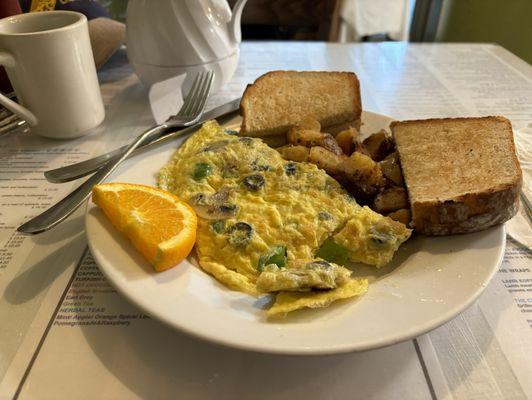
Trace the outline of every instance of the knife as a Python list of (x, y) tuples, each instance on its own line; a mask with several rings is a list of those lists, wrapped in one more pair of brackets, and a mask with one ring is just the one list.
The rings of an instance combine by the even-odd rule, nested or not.
[[(239, 108), (240, 97), (206, 112), (196, 124), (174, 132), (172, 127), (162, 132), (160, 136), (151, 141), (141, 145), (133, 154), (136, 154), (142, 150), (181, 137), (187, 136), (196, 131), (201, 124), (208, 120), (215, 119), (222, 123), (226, 122), (231, 118), (235, 116)], [(115, 158), (124, 151), (127, 146), (124, 146), (115, 150), (97, 157), (63, 167), (46, 171), (44, 173), (45, 178), (50, 182), (55, 183), (63, 183), (78, 179), (96, 171), (109, 161)]]

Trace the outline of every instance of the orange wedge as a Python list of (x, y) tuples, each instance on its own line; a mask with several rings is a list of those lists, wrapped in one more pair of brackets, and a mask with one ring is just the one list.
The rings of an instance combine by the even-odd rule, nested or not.
[(197, 218), (193, 209), (187, 204), (171, 193), (166, 191), (145, 185), (122, 183), (106, 183), (94, 187), (92, 193), (92, 199), (103, 211), (112, 224), (130, 240), (134, 246), (153, 266), (156, 271), (163, 271), (178, 264), (188, 256), (194, 245), (196, 236)]

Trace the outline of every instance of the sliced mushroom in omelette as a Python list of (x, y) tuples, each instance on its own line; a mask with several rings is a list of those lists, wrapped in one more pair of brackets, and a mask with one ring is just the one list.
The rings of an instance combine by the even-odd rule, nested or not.
[(158, 186), (174, 193), (193, 206), (199, 216), (196, 246), (200, 266), (229, 288), (254, 295), (269, 292), (278, 293), (276, 302), (268, 315), (282, 314), (303, 307), (322, 307), (337, 299), (357, 296), (366, 292), (367, 284), (365, 280), (351, 278), (349, 270), (342, 266), (349, 261), (361, 262), (381, 266), (390, 261), (398, 247), (410, 236), (411, 231), (401, 224), (361, 206), (332, 178), (312, 164), (283, 161), (279, 153), (258, 139), (237, 136), (219, 126), (215, 121), (209, 121), (180, 147), (171, 160), (159, 173)]

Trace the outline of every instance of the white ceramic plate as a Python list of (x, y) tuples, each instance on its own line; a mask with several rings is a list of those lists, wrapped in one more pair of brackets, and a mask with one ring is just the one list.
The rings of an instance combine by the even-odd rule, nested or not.
[[(416, 237), (402, 246), (389, 266), (379, 270), (372, 267), (357, 267), (355, 275), (369, 276), (371, 284), (368, 293), (359, 299), (340, 301), (325, 309), (297, 311), (280, 322), (270, 322), (265, 319), (265, 310), (271, 301), (266, 297), (257, 299), (247, 295), (229, 290), (205, 273), (190, 260), (162, 273), (155, 273), (151, 267), (107, 221), (100, 210), (89, 202), (86, 217), (86, 230), (91, 252), (105, 275), (121, 294), (149, 315), (175, 328), (206, 340), (238, 348), (270, 353), (291, 354), (329, 354), (370, 349), (393, 344), (415, 337), (439, 326), (467, 308), (481, 293), (499, 266), (504, 252), (505, 234), (503, 225), (479, 233), (437, 238)], [(168, 160), (180, 143), (174, 142), (147, 151), (125, 162), (110, 180), (155, 185), (155, 174)], [(367, 112), (363, 116), (363, 132), (370, 133), (388, 126), (391, 118)]]

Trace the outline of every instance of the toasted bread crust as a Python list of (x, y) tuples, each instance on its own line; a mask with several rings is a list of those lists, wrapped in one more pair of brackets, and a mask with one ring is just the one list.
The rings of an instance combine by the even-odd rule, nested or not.
[[(318, 112), (309, 107), (307, 115), (300, 115), (294, 112), (292, 118), (279, 119), (278, 123), (270, 124), (274, 126), (265, 127), (255, 126), (252, 115), (257, 113), (253, 108), (252, 101), (265, 95), (271, 98), (276, 95), (271, 93), (275, 78), (281, 78), (292, 77), (302, 79), (306, 78), (318, 80), (320, 75), (341, 77), (346, 83), (346, 91), (349, 91), (353, 96), (352, 113), (339, 115), (332, 115), (318, 119), (322, 125), (323, 130), (329, 129), (334, 130), (336, 126), (340, 126), (345, 127), (349, 126), (360, 127), (360, 118), (362, 110), (360, 92), (359, 82), (355, 74), (351, 72), (334, 72), (312, 71), (301, 72), (295, 71), (271, 71), (259, 77), (253, 84), (247, 85), (240, 104), (240, 113), (243, 119), (241, 131), (243, 135), (255, 137), (264, 137), (284, 134), (303, 117)], [(290, 113), (289, 108), (283, 111)], [(315, 93), (309, 96), (319, 95)]]
[[(510, 158), (515, 171), (511, 178), (501, 183), (494, 183), (491, 187), (476, 191), (472, 191), (448, 198), (440, 198), (436, 196), (431, 199), (417, 199), (410, 195), (413, 226), (416, 232), (428, 235), (445, 235), (476, 232), (498, 224), (503, 223), (513, 217), (517, 212), (519, 195), (522, 183), (522, 174), (515, 150), (511, 124), (506, 118), (498, 116), (475, 118), (453, 118), (401, 121), (393, 121), (390, 126), (393, 132), (399, 127), (425, 126), (444, 122), (465, 122), (502, 123), (504, 127), (500, 132), (509, 145), (508, 153), (503, 156)], [(401, 154), (401, 147), (397, 146), (402, 165), (410, 162), (409, 155)], [(405, 176), (407, 187), (410, 194), (413, 183)], [(486, 152), (485, 157), (490, 157), (489, 149), (477, 149)]]
[(476, 232), (505, 222), (514, 216), (518, 209), (518, 201), (521, 184), (517, 182), (513, 185), (495, 189), (487, 192), (466, 194), (451, 200), (424, 202), (415, 202), (411, 204), (413, 226), (416, 232), (431, 236), (447, 235)]

